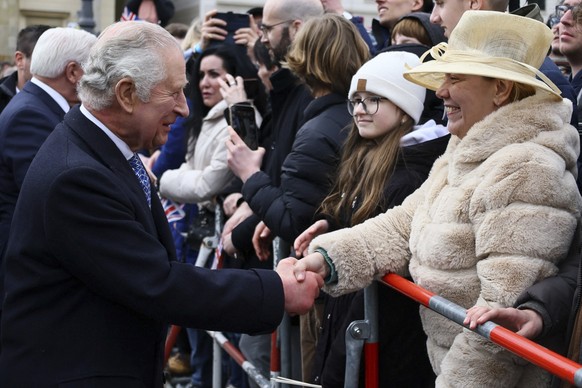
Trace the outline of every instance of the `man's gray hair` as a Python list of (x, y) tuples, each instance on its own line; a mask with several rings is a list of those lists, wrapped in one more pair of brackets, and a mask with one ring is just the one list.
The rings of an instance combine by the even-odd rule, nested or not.
[(75, 62), (81, 65), (87, 60), (91, 48), (97, 40), (96, 36), (86, 31), (74, 28), (69, 28), (57, 27), (48, 29), (39, 38), (32, 52), (30, 70), (32, 75), (54, 79), (63, 74), (68, 63)]
[(165, 59), (164, 54), (171, 46), (181, 49), (175, 39), (163, 28), (153, 23), (133, 21), (125, 21), (116, 23), (106, 28), (101, 34), (98, 42), (91, 51), (89, 59), (84, 66), (84, 74), (78, 85), (78, 93), (83, 104), (96, 110), (101, 110), (111, 106), (115, 97), (115, 86), (121, 79), (126, 78), (133, 80), (138, 98), (143, 102), (148, 102), (153, 88), (166, 77)]

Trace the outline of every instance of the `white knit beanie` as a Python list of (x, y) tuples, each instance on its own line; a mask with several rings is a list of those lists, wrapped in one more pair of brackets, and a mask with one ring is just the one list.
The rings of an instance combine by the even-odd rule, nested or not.
[(408, 81), (403, 76), (404, 71), (416, 66), (421, 63), (418, 57), (411, 53), (394, 51), (379, 54), (364, 64), (353, 76), (348, 96), (350, 100), (356, 92), (369, 92), (388, 99), (394, 104), (411, 116), (415, 123), (418, 123), (424, 108), (424, 101), (426, 92), (425, 88)]

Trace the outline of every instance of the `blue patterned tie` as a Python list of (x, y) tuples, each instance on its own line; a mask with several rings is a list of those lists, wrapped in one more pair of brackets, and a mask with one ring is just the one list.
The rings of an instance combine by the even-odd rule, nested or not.
[(146, 196), (147, 201), (149, 206), (151, 207), (151, 193), (150, 180), (148, 175), (137, 153), (136, 153), (128, 160), (130, 165), (138, 179)]

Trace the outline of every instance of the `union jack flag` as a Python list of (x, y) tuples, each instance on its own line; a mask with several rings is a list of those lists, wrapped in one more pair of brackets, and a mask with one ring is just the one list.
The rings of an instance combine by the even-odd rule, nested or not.
[(140, 20), (135, 13), (131, 12), (128, 8), (129, 7), (124, 7), (124, 9), (120, 19), (120, 21), (133, 21)]
[(184, 204), (180, 204), (173, 201), (169, 199), (162, 197), (161, 200), (165, 213), (168, 222), (172, 222), (180, 220), (185, 217), (185, 211), (183, 210)]

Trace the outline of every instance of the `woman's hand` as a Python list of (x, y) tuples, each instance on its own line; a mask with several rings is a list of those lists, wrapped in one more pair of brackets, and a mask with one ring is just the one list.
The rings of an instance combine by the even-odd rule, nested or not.
[(225, 80), (219, 78), (218, 82), (220, 86), (220, 92), (224, 100), (227, 102), (228, 106), (231, 106), (237, 103), (243, 102), (247, 101), (247, 95), (244, 88), (244, 81), (242, 77), (238, 76), (235, 78), (230, 74), (226, 74)]
[(262, 220), (256, 227), (252, 240), (255, 251), (260, 261), (266, 261), (269, 257), (273, 240), (273, 237), (270, 230)]
[(479, 306), (475, 306), (467, 310), (467, 315), (463, 323), (473, 330), (479, 325), (481, 325), (488, 321), (494, 322), (506, 328), (511, 330), (524, 337), (531, 339), (535, 339), (543, 331), (543, 321), (541, 316), (533, 310), (529, 309), (503, 308), (494, 308)]
[(319, 220), (312, 225), (297, 237), (294, 243), (294, 249), (297, 255), (302, 256), (306, 256), (308, 253), (308, 249), (309, 245), (313, 239), (319, 235), (327, 232), (329, 228), (329, 223), (325, 220)]
[(250, 149), (238, 135), (230, 125), (228, 128), (229, 137), (226, 141), (228, 166), (233, 172), (237, 176), (245, 183), (252, 174), (259, 172), (263, 157), (265, 153), (265, 149), (261, 147), (254, 151)]
[(217, 10), (212, 10), (206, 13), (201, 29), (201, 35), (200, 46), (202, 50), (206, 49), (209, 45), (211, 40), (224, 41), (227, 35), (227, 30), (225, 29), (227, 24), (224, 20), (215, 18), (213, 17), (217, 14)]
[(307, 275), (307, 272), (313, 272), (319, 275), (324, 279), (329, 275), (330, 271), (329, 265), (326, 262), (322, 254), (318, 252), (316, 252), (306, 256), (295, 263), (294, 268), (294, 272), (296, 279), (300, 282), (304, 281)]

